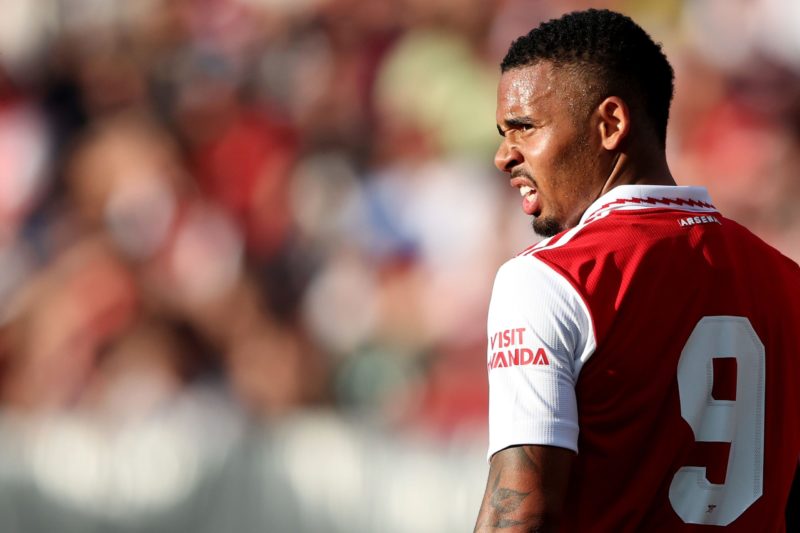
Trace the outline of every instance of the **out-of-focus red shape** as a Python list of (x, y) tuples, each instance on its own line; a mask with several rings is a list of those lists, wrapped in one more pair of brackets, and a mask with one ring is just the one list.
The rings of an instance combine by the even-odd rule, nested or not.
[(248, 248), (250, 252), (262, 257), (268, 257), (278, 249), (286, 237), (291, 221), (290, 205), (288, 199), (289, 175), (297, 149), (297, 142), (291, 129), (275, 122), (255, 111), (242, 111), (216, 136), (199, 146), (194, 155), (195, 172), (203, 191), (229, 211), (245, 233)]

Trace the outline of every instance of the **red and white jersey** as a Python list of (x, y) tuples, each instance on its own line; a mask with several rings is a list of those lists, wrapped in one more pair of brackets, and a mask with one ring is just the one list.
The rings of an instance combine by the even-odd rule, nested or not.
[(619, 186), (592, 204), (576, 227), (536, 244), (502, 266), (497, 274), (489, 312), (487, 358), (490, 395), (489, 424), (489, 456), (508, 446), (528, 444), (560, 446), (578, 452), (569, 489), (566, 531), (711, 531), (713, 526), (727, 526), (726, 531), (783, 531), (787, 496), (800, 454), (800, 267), (716, 210), (703, 187)]

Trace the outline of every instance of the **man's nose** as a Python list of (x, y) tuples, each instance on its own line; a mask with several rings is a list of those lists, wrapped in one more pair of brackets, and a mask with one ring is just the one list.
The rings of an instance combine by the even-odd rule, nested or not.
[(500, 145), (495, 155), (494, 164), (500, 171), (509, 172), (516, 166), (522, 162), (522, 157), (517, 147), (506, 139)]

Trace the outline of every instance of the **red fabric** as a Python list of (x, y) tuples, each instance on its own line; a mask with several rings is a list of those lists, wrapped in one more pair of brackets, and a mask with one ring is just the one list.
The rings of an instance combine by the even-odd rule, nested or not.
[[(741, 226), (717, 215), (722, 224), (711, 223), (682, 227), (678, 221), (688, 213), (658, 208), (643, 211), (616, 211), (589, 224), (564, 245), (538, 251), (536, 255), (567, 278), (587, 302), (595, 326), (598, 348), (583, 368), (576, 386), (580, 428), (579, 451), (567, 501), (574, 512), (567, 512), (566, 531), (710, 531), (721, 527), (685, 524), (673, 509), (667, 494), (677, 469), (688, 465), (708, 466), (707, 479), (716, 484), (725, 480), (730, 443), (719, 442), (697, 443), (689, 424), (682, 418), (676, 367), (688, 338), (702, 316), (745, 316), (765, 346), (765, 391), (763, 495), (723, 530), (728, 531), (783, 531), (786, 500), (800, 450), (800, 268)], [(731, 397), (730, 383), (737, 378), (735, 365), (714, 359), (719, 375), (713, 394)]]

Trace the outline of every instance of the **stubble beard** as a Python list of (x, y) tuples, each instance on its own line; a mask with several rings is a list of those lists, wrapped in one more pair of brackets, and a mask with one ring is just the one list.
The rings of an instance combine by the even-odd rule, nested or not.
[(531, 223), (534, 232), (538, 235), (545, 238), (554, 236), (564, 230), (558, 221), (551, 217), (534, 216)]

